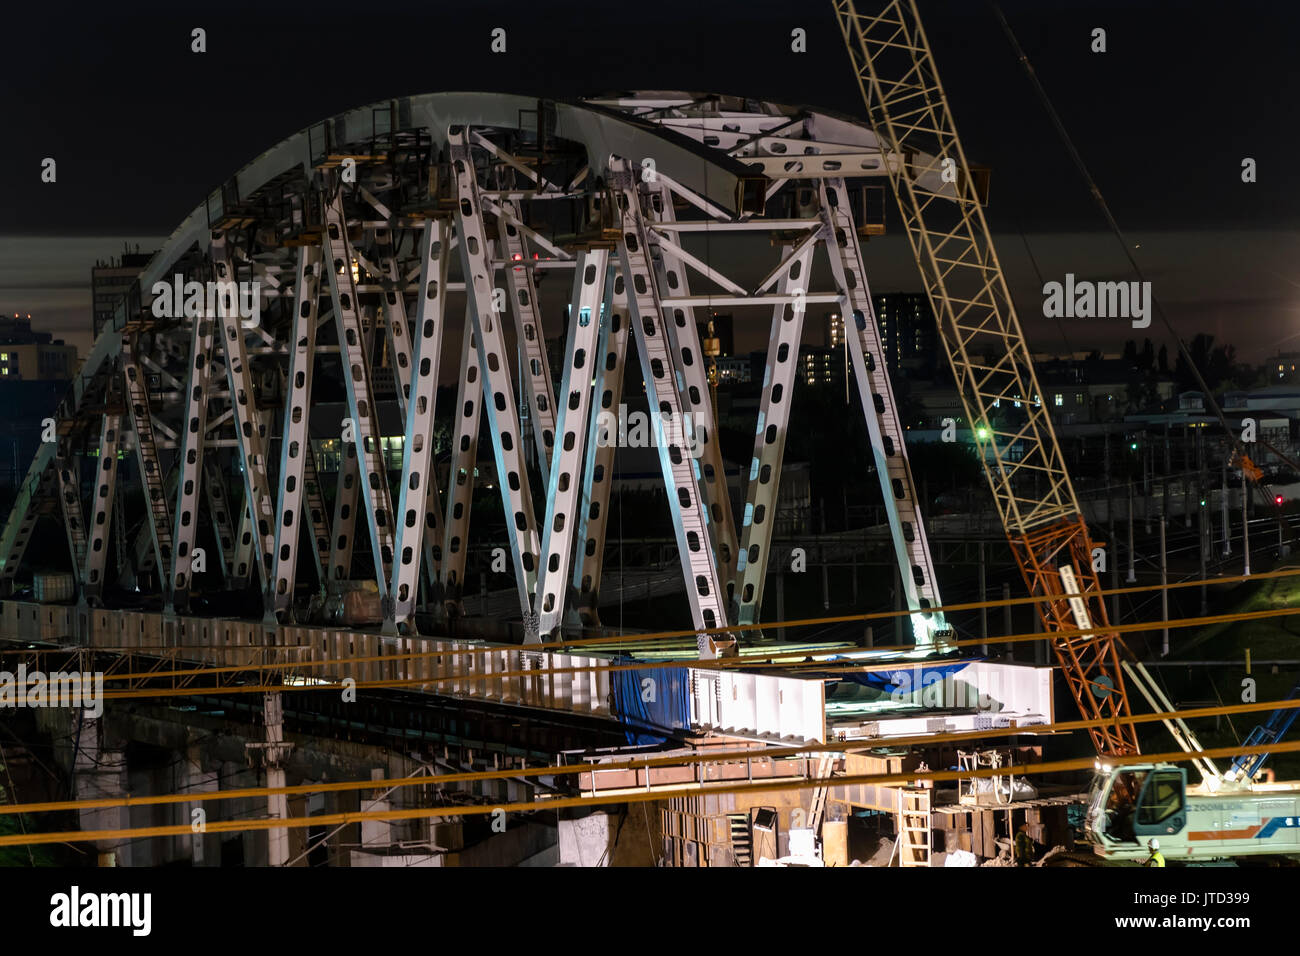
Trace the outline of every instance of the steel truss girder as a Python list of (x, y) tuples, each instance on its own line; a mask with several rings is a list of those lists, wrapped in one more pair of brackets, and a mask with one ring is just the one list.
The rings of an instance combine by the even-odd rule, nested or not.
[(55, 473), (61, 510), (74, 573), (84, 567), (87, 550), (87, 540), (84, 513), (80, 496), (80, 457), (69, 453), (65, 439), (60, 441), (60, 448), (55, 460)]
[(539, 545), (528, 473), (520, 441), (520, 429), (500, 313), (494, 312), (491, 256), (466, 128), (458, 127), (449, 131), (450, 152), (459, 199), (456, 221), (467, 295), (471, 310), (480, 368), (483, 372), (484, 403), (492, 436), (500, 492), (505, 514), (522, 614), (527, 618), (532, 614), (532, 597), (536, 589)]
[(327, 564), (329, 571), (326, 587), (333, 593), (339, 589), (339, 583), (350, 579), (354, 541), (355, 518), (359, 496), (360, 468), (356, 452), (356, 444), (352, 442), (340, 442), (340, 460), (337, 474), (333, 518), (331, 523), (332, 533)]
[(116, 496), (116, 484), (119, 467), (117, 457), (120, 438), (121, 414), (109, 412), (102, 419), (93, 492), (88, 546), (84, 565), (81, 569), (82, 595), (88, 603), (98, 607), (103, 590), (108, 546), (113, 522), (112, 518)]
[[(311, 389), (314, 370), (322, 257), (320, 247), (309, 243), (299, 248), (287, 378), (284, 384), (285, 389), (273, 560), (268, 582), (267, 609), (275, 616), (285, 615), (293, 605), (302, 516), (304, 512), (306, 463), (310, 453), (310, 431)], [(313, 521), (313, 542), (317, 537)]]
[(536, 447), (538, 464), (544, 485), (548, 485), (555, 438), (557, 430), (555, 402), (551, 375), (527, 242), (515, 224), (521, 218), (516, 202), (502, 201), (499, 206), (498, 225), (501, 251), (504, 259), (508, 293), (518, 341), (523, 349), (524, 366), (520, 374), (528, 383), (528, 403)]
[(464, 590), (464, 580), (475, 478), (483, 390), (481, 385), (476, 342), (471, 317), (472, 306), (467, 303), (462, 332), (452, 457), (447, 482), (446, 514), (441, 575), (445, 601), (457, 607)]
[[(676, 368), (666, 327), (672, 319), (660, 301), (661, 294), (650, 258), (650, 233), (630, 161), (618, 160), (611, 167), (620, 199), (622, 231), (618, 249), (631, 307), (631, 320), (638, 347), (651, 412), (659, 418), (654, 430), (693, 618), (696, 628), (726, 627), (725, 593), (709, 537), (696, 467), (683, 436), (683, 408), (676, 380)], [(726, 641), (700, 634), (697, 641), (701, 658), (712, 658), (735, 653), (735, 639)], [(659, 424), (676, 426), (662, 431)]]
[[(398, 405), (405, 421), (409, 408), (414, 362), (410, 342), (411, 331), (407, 318), (404, 280), (392, 251), (391, 230), (382, 227), (376, 230), (378, 251), (385, 288), (386, 307), (384, 313), (388, 347), (395, 369)], [(435, 468), (424, 469), (425, 502), (424, 533), (422, 547), (426, 577), (432, 589), (438, 587), (437, 576), (441, 558), (440, 528), (438, 519), (439, 495)], [(417, 271), (424, 276), (431, 249), (427, 243), (430, 233), (426, 227), (421, 236), (421, 263)], [(436, 386), (443, 328), (443, 316), (440, 310), (435, 326), (438, 336), (438, 358), (431, 363)], [(438, 282), (435, 268), (435, 300), (444, 300), (449, 287), (444, 273)], [(413, 613), (419, 577), (417, 573), (408, 586), (410, 607), (403, 621)], [(437, 261), (450, 260), (450, 249), (445, 236), (437, 248)], [(417, 313), (427, 304), (430, 287), (426, 283), (417, 305)], [(402, 516), (408, 509), (398, 506), (397, 538), (401, 538)], [(400, 556), (411, 543), (398, 540), (394, 553)], [(404, 454), (413, 434), (408, 429), (404, 439)], [(428, 424), (431, 430), (433, 418), (430, 410)], [(431, 441), (432, 431), (422, 441)], [(425, 322), (419, 322), (417, 329), (423, 328)], [(404, 487), (400, 494), (404, 497), (407, 493)], [(433, 398), (427, 404), (432, 409)], [(396, 584), (391, 590), (396, 593)]]
[[(734, 577), (739, 624), (753, 624), (759, 621), (774, 529), (780, 481), (806, 311), (787, 304), (774, 309), (753, 451), (748, 473), (739, 560)], [(783, 294), (809, 280), (814, 243), (803, 243), (782, 265), (777, 286)]]
[(436, 574), (439, 556), (434, 543), (439, 530), (437, 519), (438, 501), (433, 443), (433, 431), (444, 328), (450, 228), (445, 219), (430, 219), (420, 242), (421, 272), (417, 295), (414, 349), (410, 362), (414, 380), (403, 384), (410, 396), (405, 404), (405, 433), (392, 584), (392, 614), (384, 623), (394, 630), (412, 620), (417, 602), (419, 575), (422, 554), (430, 572)]
[(152, 545), (152, 555), (164, 590), (169, 586), (164, 576), (169, 568), (172, 551), (171, 523), (164, 481), (157, 452), (145, 376), (135, 353), (136, 343), (129, 339), (123, 339), (122, 368), (126, 401), (131, 417), (138, 468), (148, 516), (146, 522)]
[[(711, 387), (707, 375), (693, 308), (672, 306), (672, 322), (665, 322), (671, 344), (680, 397), (685, 409), (690, 415), (696, 440), (702, 446), (699, 461), (703, 479), (701, 487), (712, 545), (729, 593), (732, 589), (731, 577), (737, 566), (737, 534), (723, 460), (717, 434)], [(688, 274), (679, 250), (663, 238), (652, 236), (652, 244), (660, 248), (664, 287), (683, 297), (690, 297)], [(651, 193), (652, 226), (659, 221), (672, 222), (675, 218), (671, 189), (661, 184), (657, 193)]]
[(929, 609), (942, 605), (898, 412), (885, 362), (860, 246), (844, 179), (825, 179), (820, 185), (821, 212), (825, 222), (824, 240), (839, 293), (845, 333), (881, 486), (884, 508), (892, 531), (904, 594), (910, 609), (921, 614), (921, 622), (912, 617), (916, 644), (945, 646), (950, 632), (942, 614)]
[(573, 571), (573, 587), (576, 593), (575, 610), (580, 620), (588, 624), (598, 624), (598, 602), (617, 438), (615, 434), (601, 437), (601, 413), (617, 418), (623, 394), (629, 325), (629, 312), (624, 280), (615, 263), (612, 269), (611, 290), (605, 294), (607, 317), (601, 324), (596, 354), (600, 359), (595, 368), (593, 395), (598, 397), (592, 403), (587, 430), (587, 452), (584, 470), (577, 538), (581, 546)]
[[(393, 558), (393, 534), (391, 497), (370, 379), (369, 358), (350, 266), (353, 257), (348, 237), (342, 190), (336, 181), (332, 198), (322, 200), (328, 256), (326, 267), (338, 332), (349, 409), (353, 422), (361, 489), (372, 546), (376, 584), (382, 601), (388, 598), (388, 578)], [(339, 533), (339, 523), (336, 519), (334, 532)]]
[[(200, 487), (202, 483), (204, 453), (207, 431), (206, 427), (210, 395), (214, 321), (213, 317), (203, 316), (192, 319), (186, 388), (179, 450), (176, 465), (179, 469), (174, 517), (174, 547), (166, 597), (166, 606), (169, 610), (183, 612), (188, 610), (192, 579), (193, 553), (198, 527)], [(214, 252), (222, 248), (214, 244)]]
[[(237, 578), (240, 564), (256, 563), (258, 578), (265, 592), (275, 552), (275, 537), (272, 525), (275, 519), (274, 500), (271, 494), (266, 450), (270, 439), (263, 414), (259, 411), (244, 342), (245, 328), (235, 303), (226, 296), (218, 308), (231, 405), (233, 411), (245, 493), (236, 564)], [(235, 271), (224, 237), (213, 235), (212, 258), (217, 282), (233, 284)]]
[(0, 580), (7, 589), (11, 588), (32, 533), (41, 514), (41, 503), (56, 494), (52, 454), (38, 452), (20, 488), (0, 539)]
[(592, 364), (598, 358), (597, 343), (607, 310), (602, 306), (613, 293), (608, 250), (595, 249), (582, 253), (575, 270), (568, 326), (557, 433), (561, 439), (557, 457), (553, 461), (548, 487), (542, 551), (543, 563), (537, 587), (538, 631), (540, 637), (550, 633), (562, 622), (571, 572), (575, 528), (573, 519), (578, 510), (581, 487), (577, 479), (587, 454), (588, 424), (592, 406)]

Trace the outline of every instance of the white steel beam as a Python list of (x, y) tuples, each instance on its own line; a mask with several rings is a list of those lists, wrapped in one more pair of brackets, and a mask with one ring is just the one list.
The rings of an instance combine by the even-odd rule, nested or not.
[[(306, 463), (310, 453), (310, 431), (311, 389), (314, 370), (322, 257), (320, 247), (310, 244), (299, 247), (287, 377), (284, 382), (284, 403), (275, 527), (275, 546), (267, 598), (268, 612), (281, 618), (292, 609), (305, 494)], [(316, 536), (313, 522), (313, 541)]]
[(500, 312), (493, 310), (491, 255), (465, 126), (449, 130), (448, 140), (458, 195), (456, 226), (461, 239), (460, 247), (479, 360), (483, 374), (484, 403), (492, 436), (499, 488), (503, 504), (522, 615), (532, 615), (532, 597), (535, 593), (539, 546), (527, 469), (520, 441), (520, 431)]
[[(780, 479), (806, 310), (787, 304), (774, 308), (753, 451), (748, 472), (740, 554), (734, 574), (739, 624), (756, 623), (759, 619), (776, 515)], [(786, 263), (778, 281), (783, 294), (801, 286), (809, 280), (814, 244), (804, 242)]]
[(474, 493), (482, 395), (477, 349), (471, 316), (472, 308), (467, 302), (465, 320), (462, 326), (462, 340), (459, 366), (453, 447), (448, 477), (441, 578), (446, 602), (458, 605), (463, 592), (472, 502)]
[(123, 343), (123, 380), (134, 433), (137, 462), (148, 514), (146, 523), (152, 544), (152, 554), (162, 585), (166, 587), (165, 574), (170, 565), (172, 549), (171, 524), (162, 471), (159, 462), (150, 409), (146, 378), (135, 353), (135, 343), (126, 338)]
[(594, 249), (581, 254), (574, 278), (565, 354), (566, 360), (560, 393), (563, 399), (559, 411), (558, 430), (561, 440), (548, 485), (542, 552), (543, 562), (537, 589), (538, 631), (541, 637), (555, 631), (563, 617), (572, 564), (575, 521), (582, 487), (578, 480), (587, 451), (588, 421), (592, 405), (592, 367), (598, 360), (598, 336), (607, 311), (603, 307), (609, 261), (608, 250)]
[(601, 434), (601, 412), (606, 413), (605, 424), (618, 417), (623, 394), (629, 322), (626, 290), (622, 274), (612, 268), (612, 280), (605, 297), (607, 316), (601, 324), (596, 354), (599, 360), (594, 370), (593, 400), (587, 428), (588, 453), (585, 461), (577, 534), (579, 553), (573, 569), (573, 587), (577, 595), (574, 610), (581, 621), (590, 624), (599, 624), (598, 605), (610, 493), (612, 487), (617, 438), (616, 434)]
[(826, 247), (840, 295), (845, 334), (874, 455), (886, 513), (890, 524), (904, 593), (912, 614), (913, 635), (917, 644), (945, 646), (951, 633), (942, 614), (928, 609), (942, 605), (897, 408), (887, 370), (847, 189), (842, 179), (826, 179), (820, 185), (821, 210), (825, 223)]
[(116, 484), (121, 423), (121, 415), (109, 412), (102, 420), (92, 502), (86, 562), (82, 570), (82, 593), (88, 603), (98, 607), (103, 590), (107, 555), (112, 525), (113, 506), (116, 496)]
[(180, 470), (174, 519), (174, 547), (166, 605), (169, 610), (183, 612), (188, 609), (192, 580), (193, 550), (197, 535), (207, 415), (211, 394), (211, 358), (214, 336), (214, 318), (206, 316), (191, 317), (188, 369), (180, 446), (176, 465)]
[(349, 409), (353, 424), (361, 488), (371, 540), (376, 582), (381, 601), (387, 597), (389, 572), (393, 558), (393, 531), (391, 497), (370, 379), (369, 359), (350, 265), (352, 257), (341, 188), (336, 180), (333, 184), (333, 195), (322, 202), (327, 254), (326, 268), (336, 321)]
[[(712, 389), (693, 311), (689, 307), (666, 306), (666, 316), (673, 320), (665, 322), (671, 346), (675, 379), (684, 410), (690, 415), (693, 440), (699, 444), (697, 461), (702, 481), (700, 485), (711, 543), (726, 587), (731, 591), (731, 578), (737, 563), (737, 533), (716, 426)], [(659, 248), (663, 273), (662, 287), (689, 297), (689, 280), (682, 263), (687, 254), (677, 246), (654, 235), (651, 241)], [(652, 222), (674, 219), (671, 193), (666, 187), (651, 195)]]
[(506, 261), (505, 272), (517, 340), (523, 347), (524, 368), (519, 372), (527, 383), (528, 402), (534, 435), (537, 461), (544, 485), (549, 484), (549, 475), (557, 426), (554, 393), (545, 342), (545, 333), (541, 320), (527, 242), (512, 221), (519, 218), (518, 208), (511, 202), (502, 202), (498, 225), (501, 249)]
[(416, 606), (422, 553), (434, 571), (432, 545), (438, 530), (433, 428), (444, 328), (447, 270), (450, 257), (446, 240), (451, 228), (444, 219), (433, 219), (428, 222), (420, 243), (422, 266), (418, 292), (413, 355), (410, 361), (415, 379), (407, 384), (409, 395), (405, 410), (405, 434), (392, 585), (392, 612), (385, 625), (395, 630), (412, 620)]
[[(684, 411), (677, 386), (671, 344), (666, 327), (669, 317), (660, 300), (660, 294), (650, 256), (650, 233), (642, 208), (642, 200), (629, 160), (611, 160), (611, 173), (618, 191), (623, 234), (617, 246), (627, 284), (632, 326), (638, 347), (647, 394), (656, 428), (658, 451), (695, 627), (710, 628), (726, 626), (725, 593), (711, 544), (694, 460), (683, 436)], [(712, 658), (735, 653), (735, 642), (701, 634), (697, 640), (701, 658)]]

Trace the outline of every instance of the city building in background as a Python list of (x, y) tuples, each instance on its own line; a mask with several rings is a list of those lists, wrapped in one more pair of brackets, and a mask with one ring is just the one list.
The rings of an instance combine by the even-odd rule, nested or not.
[(78, 359), (76, 347), (67, 345), (60, 339), (53, 339), (51, 333), (32, 332), (30, 315), (23, 317), (16, 313), (11, 317), (0, 318), (0, 380), (13, 381), (69, 381), (77, 371)]
[(133, 251), (125, 248), (121, 256), (106, 262), (97, 262), (92, 269), (92, 325), (93, 335), (96, 339), (105, 325), (110, 324), (119, 301), (127, 293), (138, 276), (153, 256), (154, 252), (141, 253), (137, 246)]

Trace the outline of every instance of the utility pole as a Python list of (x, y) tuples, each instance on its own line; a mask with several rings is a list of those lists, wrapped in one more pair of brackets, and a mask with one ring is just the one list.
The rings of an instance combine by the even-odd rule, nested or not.
[(1207, 615), (1207, 587), (1204, 583), (1207, 576), (1207, 560), (1212, 541), (1211, 528), (1206, 516), (1207, 507), (1200, 507), (1198, 502), (1198, 528), (1199, 576), (1202, 583), (1200, 587), (1200, 615), (1203, 617)]
[(1168, 609), (1166, 529), (1167, 519), (1165, 515), (1160, 516), (1160, 546), (1161, 556), (1160, 560), (1162, 620), (1166, 625), (1162, 630), (1162, 644), (1161, 657), (1167, 657), (1169, 652), (1169, 635), (1168, 622), (1169, 618)]
[[(1004, 613), (1004, 634), (1010, 636), (1013, 632), (1013, 628), (1011, 607), (1009, 603), (1010, 599), (1010, 588), (1009, 584), (1004, 582), (1002, 586), (1002, 597)], [(1006, 645), (1007, 651), (1007, 660), (1014, 660), (1014, 645), (1009, 643)]]
[[(979, 543), (979, 571), (978, 575), (979, 593), (979, 600), (982, 605), (987, 601), (986, 570), (986, 548), (985, 543), (982, 539)], [(981, 651), (983, 655), (988, 655), (988, 609), (985, 605), (980, 607), (980, 633), (982, 642)]]
[(1132, 584), (1136, 582), (1135, 569), (1134, 530), (1134, 507), (1133, 484), (1130, 480), (1129, 486), (1128, 507), (1128, 571), (1125, 583)]
[(1226, 459), (1222, 465), (1221, 517), (1222, 523), (1222, 556), (1227, 557), (1231, 555), (1229, 518), (1229, 509)]
[(1248, 511), (1247, 478), (1243, 470), (1241, 485), (1243, 536), (1244, 576), (1250, 576), (1250, 558), (1248, 522)]

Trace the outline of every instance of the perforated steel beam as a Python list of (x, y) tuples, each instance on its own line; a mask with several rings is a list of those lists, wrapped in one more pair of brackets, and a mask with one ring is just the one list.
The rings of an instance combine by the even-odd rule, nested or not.
[(422, 554), (436, 572), (436, 556), (431, 553), (438, 529), (433, 430), (444, 327), (450, 227), (444, 219), (430, 219), (421, 240), (421, 272), (417, 295), (414, 350), (410, 363), (414, 376), (403, 388), (410, 393), (405, 410), (405, 435), (396, 538), (396, 551), (391, 588), (392, 612), (385, 624), (394, 629), (404, 626), (413, 618), (417, 602), (419, 577)]
[(500, 245), (506, 263), (505, 270), (509, 297), (518, 340), (522, 348), (525, 368), (519, 372), (527, 384), (528, 403), (543, 486), (548, 486), (556, 429), (556, 413), (552, 382), (529, 250), (526, 239), (513, 222), (522, 219), (516, 202), (504, 200), (499, 205), (500, 214), (497, 218)]
[(582, 254), (575, 270), (567, 335), (557, 428), (560, 442), (548, 485), (542, 552), (543, 563), (537, 587), (538, 629), (541, 636), (551, 633), (562, 622), (571, 572), (575, 526), (582, 486), (578, 480), (587, 451), (588, 423), (592, 406), (592, 366), (599, 360), (598, 336), (606, 315), (602, 305), (606, 292), (612, 293), (612, 285), (607, 288), (609, 251), (595, 248)]
[(913, 635), (917, 645), (945, 647), (951, 633), (941, 612), (928, 610), (942, 605), (898, 412), (883, 355), (871, 296), (847, 191), (843, 179), (825, 179), (820, 185), (825, 241), (840, 298), (846, 338), (874, 456), (908, 607), (912, 610)]
[(174, 518), (174, 549), (166, 605), (170, 610), (184, 612), (188, 610), (192, 582), (193, 550), (197, 535), (204, 452), (206, 440), (215, 319), (206, 316), (192, 318), (187, 380), (185, 385), (184, 408), (177, 465), (180, 469)]
[(84, 567), (87, 548), (87, 540), (84, 513), (80, 496), (80, 463), (78, 457), (71, 454), (66, 447), (61, 447), (55, 461), (55, 474), (61, 513), (67, 538), (73, 570)]
[(585, 462), (577, 530), (578, 556), (573, 568), (574, 611), (584, 624), (599, 624), (598, 603), (617, 439), (617, 434), (601, 434), (601, 412), (606, 413), (605, 424), (618, 417), (624, 387), (625, 363), (629, 333), (629, 312), (623, 275), (615, 267), (611, 272), (610, 288), (605, 295), (608, 315), (602, 323), (596, 352), (598, 359), (594, 372), (593, 400), (587, 428), (588, 453)]
[[(259, 580), (265, 590), (275, 552), (275, 500), (270, 488), (266, 450), (268, 439), (263, 418), (258, 409), (244, 342), (245, 328), (235, 302), (226, 294), (218, 308), (222, 344), (225, 355), (231, 407), (233, 411), (245, 492), (244, 516), (237, 548), (251, 546), (251, 553), (244, 560), (257, 566)], [(217, 281), (221, 283), (234, 283), (234, 270), (228, 251), (218, 237), (214, 237), (212, 259)], [(247, 535), (248, 546), (243, 545)]]
[[(695, 438), (700, 445), (698, 461), (703, 480), (700, 485), (712, 543), (718, 564), (730, 592), (737, 563), (737, 533), (716, 426), (712, 395), (693, 308), (673, 305), (670, 309), (672, 321), (666, 323), (676, 371), (681, 383), (680, 392), (684, 410), (690, 414)], [(672, 243), (653, 235), (650, 240), (659, 247), (663, 274), (663, 283), (669, 295), (687, 297), (691, 295), (685, 260)], [(657, 192), (651, 194), (651, 222), (674, 222), (673, 194), (666, 184), (661, 184)]]
[[(310, 454), (310, 431), (311, 391), (314, 367), (322, 256), (319, 246), (308, 244), (299, 249), (296, 275), (293, 317), (285, 391), (275, 529), (275, 543), (267, 609), (275, 616), (283, 616), (292, 608), (305, 495), (306, 463)], [(316, 536), (313, 525), (313, 542)]]
[(352, 256), (341, 189), (336, 184), (332, 196), (323, 202), (329, 285), (336, 321), (349, 409), (353, 422), (362, 496), (371, 540), (377, 586), (382, 600), (388, 597), (388, 579), (393, 557), (393, 528), (391, 498), (370, 379), (370, 367), (351, 268)]
[[(699, 628), (726, 626), (725, 591), (709, 538), (694, 460), (682, 435), (683, 409), (675, 378), (672, 348), (665, 325), (672, 319), (663, 305), (650, 255), (650, 237), (631, 163), (625, 160), (611, 164), (612, 181), (618, 193), (623, 234), (617, 247), (627, 283), (633, 333), (637, 342), (650, 406), (666, 429), (655, 428), (660, 460), (694, 624)], [(702, 659), (734, 654), (735, 641), (700, 635), (697, 642)]]
[(463, 593), (472, 501), (474, 490), (482, 395), (477, 348), (470, 315), (471, 307), (467, 304), (465, 322), (462, 328), (462, 341), (458, 380), (453, 450), (447, 484), (446, 518), (444, 525), (442, 576), (445, 601), (457, 605)]
[(327, 589), (333, 593), (338, 590), (338, 582), (350, 580), (354, 542), (355, 520), (360, 490), (360, 469), (355, 442), (340, 442), (339, 467), (336, 476), (336, 487), (330, 548), (327, 566), (329, 570)]
[(506, 515), (507, 530), (522, 615), (532, 615), (532, 597), (536, 589), (539, 545), (528, 474), (520, 441), (519, 423), (500, 313), (494, 310), (491, 257), (466, 127), (451, 128), (448, 138), (458, 197), (456, 220), (467, 297), (470, 304), (480, 367), (483, 372), (484, 403), (491, 432), (501, 498)]
[(82, 586), (84, 599), (93, 606), (99, 606), (103, 589), (108, 547), (113, 523), (112, 518), (116, 496), (116, 486), (121, 420), (120, 414), (110, 413), (104, 415), (101, 426), (89, 528), (89, 540), (85, 564), (82, 570)]
[(150, 535), (154, 565), (158, 568), (160, 581), (166, 587), (165, 573), (169, 567), (172, 550), (171, 523), (163, 476), (158, 457), (147, 388), (147, 381), (134, 350), (136, 344), (128, 339), (123, 342), (123, 380), (127, 405), (130, 411), (138, 469), (148, 513), (146, 523)]
[[(775, 307), (770, 335), (753, 452), (747, 473), (746, 502), (742, 519), (741, 551), (735, 577), (739, 624), (757, 623), (760, 616), (776, 513), (784, 451), (795, 384), (806, 310), (788, 303)], [(788, 259), (778, 281), (779, 292), (785, 294), (796, 288), (807, 288), (815, 244), (803, 243)]]

